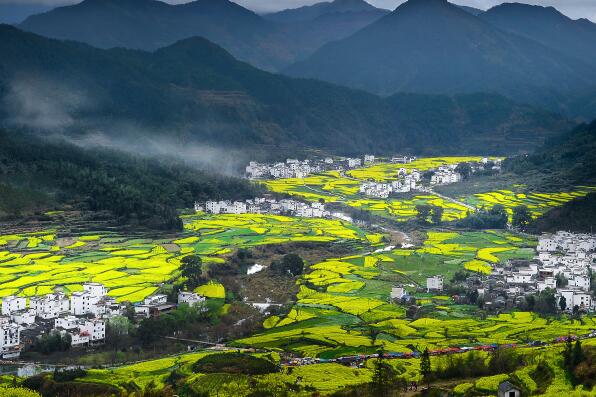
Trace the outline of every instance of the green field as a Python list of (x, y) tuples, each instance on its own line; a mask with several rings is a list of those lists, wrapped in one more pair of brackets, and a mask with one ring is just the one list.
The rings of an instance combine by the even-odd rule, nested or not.
[(249, 214), (243, 215), (196, 215), (184, 217), (185, 233), (161, 238), (133, 237), (112, 233), (99, 232), (70, 237), (61, 237), (53, 230), (35, 233), (0, 235), (0, 297), (15, 294), (23, 296), (34, 296), (50, 293), (57, 285), (67, 293), (82, 290), (82, 283), (91, 281), (104, 283), (109, 290), (109, 295), (121, 300), (136, 302), (153, 293), (164, 283), (168, 283), (178, 276), (178, 267), (183, 256), (195, 253), (201, 255), (205, 263), (215, 265), (224, 261), (223, 256), (239, 248), (291, 242), (318, 242), (353, 241), (365, 244), (381, 239), (379, 235), (369, 234), (345, 222), (321, 219), (309, 219)]

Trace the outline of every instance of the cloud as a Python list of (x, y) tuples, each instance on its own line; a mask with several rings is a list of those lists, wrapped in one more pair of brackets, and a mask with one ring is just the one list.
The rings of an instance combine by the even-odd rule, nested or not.
[(6, 94), (2, 101), (8, 115), (7, 123), (13, 126), (30, 128), (36, 130), (53, 131), (66, 129), (72, 126), (74, 122), (73, 115), (88, 108), (92, 105), (88, 98), (76, 89), (49, 81), (32, 78), (23, 78), (12, 81)]
[[(6, 94), (0, 101), (4, 113), (9, 115), (6, 121), (7, 126), (24, 128), (42, 133), (46, 136), (68, 141), (81, 147), (90, 148), (100, 147), (117, 150), (148, 157), (170, 157), (184, 162), (190, 166), (222, 174), (235, 175), (248, 161), (243, 152), (238, 150), (220, 148), (213, 144), (207, 144), (196, 140), (192, 131), (210, 130), (214, 126), (206, 126), (200, 121), (190, 123), (185, 129), (179, 128), (161, 129), (148, 127), (127, 119), (111, 119), (101, 116), (101, 100), (95, 97), (91, 97), (71, 84), (23, 76), (12, 81)], [(234, 126), (218, 125), (217, 129), (234, 128)]]

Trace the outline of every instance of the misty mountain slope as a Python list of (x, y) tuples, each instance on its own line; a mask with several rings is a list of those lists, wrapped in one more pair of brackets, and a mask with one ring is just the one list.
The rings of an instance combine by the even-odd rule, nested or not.
[(86, 0), (76, 5), (60, 7), (45, 13), (29, 17), (18, 27), (50, 38), (77, 40), (101, 48), (123, 47), (137, 49), (152, 50), (169, 45), (182, 39), (194, 36), (202, 36), (222, 46), (239, 58), (260, 66), (271, 69), (287, 62), (291, 57), (278, 31), (273, 25), (256, 14), (228, 0), (197, 0), (186, 4), (172, 5), (157, 0)]
[(182, 227), (176, 209), (192, 207), (194, 200), (218, 197), (232, 199), (254, 197), (260, 190), (245, 180), (203, 172), (192, 168), (182, 162), (162, 158), (135, 156), (118, 151), (81, 147), (60, 139), (48, 139), (20, 131), (0, 129), (0, 219), (28, 215), (49, 209), (69, 207), (76, 210), (107, 211), (124, 222), (139, 222), (146, 226), (158, 229), (176, 229)]
[(480, 94), (455, 97), (401, 94), (385, 99), (374, 95), (313, 80), (295, 79), (262, 71), (235, 59), (220, 47), (202, 38), (187, 39), (153, 53), (123, 49), (101, 50), (83, 44), (48, 39), (2, 24), (0, 33), (0, 124), (34, 129), (47, 133), (64, 132), (72, 134), (101, 133), (112, 139), (125, 136), (167, 139), (177, 142), (196, 142), (224, 147), (241, 147), (247, 150), (269, 150), (273, 147), (318, 148), (340, 153), (372, 151), (388, 153), (395, 150), (431, 153), (508, 152), (527, 149), (551, 135), (569, 128), (571, 123), (557, 115), (515, 103), (497, 95)]
[(594, 85), (596, 71), (584, 63), (526, 38), (504, 32), (444, 0), (409, 0), (391, 13), (345, 39), (325, 45), (309, 58), (288, 68), (286, 72), (293, 76), (318, 78), (328, 81), (385, 95), (397, 92), (438, 93), (450, 94), (489, 91), (506, 95), (518, 101), (543, 104), (555, 109), (559, 107), (565, 94), (572, 93), (581, 87)]
[(545, 7), (516, 3), (506, 3), (490, 9), (481, 15), (482, 19), (499, 28), (531, 39), (553, 48), (565, 54), (596, 65), (596, 25), (588, 20), (573, 20), (551, 7)]

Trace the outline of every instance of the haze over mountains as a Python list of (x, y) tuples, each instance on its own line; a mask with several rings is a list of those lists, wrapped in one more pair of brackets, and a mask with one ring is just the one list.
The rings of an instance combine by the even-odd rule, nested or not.
[(227, 0), (199, 0), (181, 5), (171, 5), (155, 0), (86, 0), (79, 4), (60, 8), (28, 18), (18, 27), (48, 37), (81, 41), (102, 48), (120, 47), (154, 50), (191, 36), (201, 36), (223, 47), (236, 57), (266, 70), (283, 71), (293, 76), (315, 78), (381, 95), (389, 95), (400, 92), (449, 95), (482, 92), (498, 93), (516, 101), (543, 107), (574, 117), (579, 116), (589, 119), (596, 116), (596, 24), (586, 20), (573, 20), (550, 8), (513, 3), (500, 5), (485, 12), (473, 8), (456, 6), (444, 0), (409, 0), (392, 12), (374, 7), (363, 0), (337, 0), (261, 16)]
[(400, 94), (386, 98), (313, 80), (295, 79), (262, 71), (236, 60), (222, 48), (202, 38), (187, 39), (152, 53), (125, 49), (102, 50), (83, 44), (48, 39), (4, 25), (0, 27), (0, 57), (3, 61), (0, 70), (0, 121), (6, 126), (75, 133), (100, 132), (110, 137), (135, 136), (156, 136), (174, 141), (182, 140), (238, 147), (288, 146), (321, 148), (338, 152), (409, 150), (430, 153), (478, 152), (482, 143), (490, 142), (490, 151), (495, 153), (528, 149), (546, 137), (568, 129), (571, 124), (561, 116), (513, 102), (497, 95), (479, 94), (452, 97)]

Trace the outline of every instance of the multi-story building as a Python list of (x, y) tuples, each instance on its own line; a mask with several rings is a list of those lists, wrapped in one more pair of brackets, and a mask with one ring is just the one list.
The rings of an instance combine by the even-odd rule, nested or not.
[(16, 324), (11, 322), (6, 318), (0, 318), (0, 358), (14, 358), (19, 356), (21, 348), (20, 343), (20, 326)]
[(26, 307), (26, 297), (19, 297), (11, 295), (3, 298), (2, 301), (2, 316), (10, 316), (12, 312), (24, 310)]

